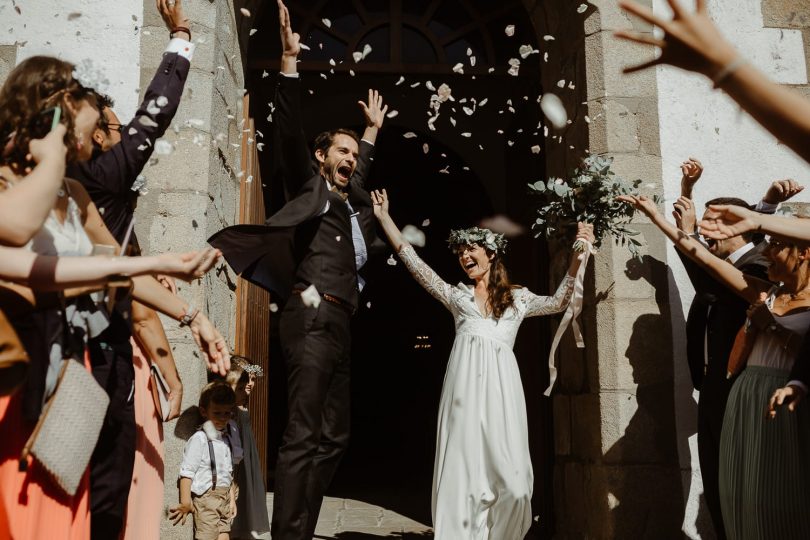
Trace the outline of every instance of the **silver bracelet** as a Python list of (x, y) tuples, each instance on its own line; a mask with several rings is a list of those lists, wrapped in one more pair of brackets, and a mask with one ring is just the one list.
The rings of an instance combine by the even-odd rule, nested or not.
[(723, 82), (736, 71), (748, 62), (744, 57), (737, 57), (737, 58), (725, 65), (712, 79), (714, 89), (718, 89)]
[(184, 309), (183, 314), (179, 320), (180, 326), (190, 326), (190, 325), (196, 317), (198, 315), (199, 311), (193, 304), (189, 304), (188, 308)]

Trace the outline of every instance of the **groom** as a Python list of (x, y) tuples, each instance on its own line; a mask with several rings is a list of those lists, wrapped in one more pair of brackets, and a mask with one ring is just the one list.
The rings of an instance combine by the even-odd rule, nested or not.
[[(360, 102), (367, 124), (361, 141), (353, 131), (340, 129), (320, 134), (315, 141), (314, 164), (311, 159), (301, 121), (300, 84), (296, 63), (300, 51), (299, 34), (292, 32), (289, 13), (282, 1), (278, 0), (282, 46), (281, 71), (276, 92), (275, 143), (279, 145), (282, 175), (287, 203), (263, 225), (240, 225), (224, 229), (210, 238), (208, 243), (222, 250), (226, 260), (240, 276), (271, 291), (277, 301), (285, 301), (279, 328), (288, 386), (288, 419), (276, 468), (272, 530), (273, 540), (309, 540), (313, 536), (323, 497), (349, 439), (350, 341), (350, 318), (357, 308), (363, 282), (358, 273), (372, 251), (384, 250), (384, 244), (376, 237), (371, 198), (362, 186), (372, 159), (374, 144), (387, 110), (377, 92), (370, 90), (368, 104)], [(300, 294), (313, 285), (321, 302), (316, 308)]]

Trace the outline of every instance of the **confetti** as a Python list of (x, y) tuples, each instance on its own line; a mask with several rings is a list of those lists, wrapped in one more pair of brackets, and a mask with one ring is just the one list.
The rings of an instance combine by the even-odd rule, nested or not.
[(562, 79), (557, 82), (557, 87), (560, 88), (564, 88), (566, 83), (567, 82), (563, 79)]
[(547, 52), (545, 52), (544, 55), (544, 62), (548, 62), (549, 53)]
[(369, 302), (371, 301), (367, 302), (366, 307), (369, 309), (371, 309), (371, 302)]
[(425, 219), (424, 221), (423, 219), (422, 225), (423, 227), (427, 227), (430, 226), (430, 219)]
[(431, 81), (427, 81), (425, 84), (426, 88), (431, 91), (436, 91), (436, 89)]
[(573, 81), (570, 81), (568, 85), (568, 88), (573, 90), (574, 88), (575, 90), (575, 85)]
[(262, 78), (267, 78), (269, 75), (269, 73), (265, 70), (263, 70), (262, 74)]
[(508, 62), (510, 66), (508, 73), (513, 76), (518, 76), (519, 72), (520, 64), (520, 60), (516, 58), (511, 58)]
[(412, 132), (407, 132), (402, 136), (407, 139), (415, 138), (417, 137), (416, 133)]
[(244, 8), (241, 8), (240, 11), (243, 16), (247, 17), (251, 17), (251, 13), (248, 9)]
[(136, 128), (132, 127), (130, 127), (128, 131), (129, 136), (130, 135), (134, 135), (138, 133), (138, 131)]
[(473, 135), (469, 132), (464, 132), (460, 134), (462, 135), (460, 136), (467, 138), (469, 138)]
[(400, 76), (399, 80), (395, 83), (395, 86), (398, 86), (405, 82), (405, 78), (404, 76)]
[(449, 165), (439, 171), (440, 173), (445, 174), (450, 174), (449, 167)]
[(468, 47), (466, 53), (468, 57), (473, 55), (473, 53), (472, 49)]
[(428, 154), (430, 150), (428, 143), (424, 143), (423, 146), (423, 152), (426, 154)]
[(481, 221), (479, 225), (480, 227), (489, 229), (496, 233), (502, 234), (507, 237), (511, 238), (519, 236), (525, 233), (526, 229), (521, 225), (515, 222), (506, 216), (498, 214)]
[(422, 83), (418, 81), (410, 85), (411, 88), (415, 88), (419, 86)]
[(279, 309), (279, 306), (275, 303), (271, 303), (269, 307), (269, 308), (272, 313), (276, 313)]
[(392, 110), (386, 114), (386, 116), (387, 118), (392, 119), (398, 116), (399, 114), (400, 113), (396, 110)]
[(329, 60), (329, 64), (332, 66), (336, 66), (336, 64), (335, 60), (330, 58)]
[(537, 154), (539, 154), (541, 151), (541, 147), (538, 145), (533, 145), (531, 148), (532, 153)]
[(510, 37), (514, 36), (515, 30), (515, 25), (507, 25), (505, 29), (505, 34), (509, 37)]
[(402, 233), (403, 239), (412, 245), (419, 247), (424, 247), (426, 240), (424, 232), (414, 226), (409, 224), (402, 229)]
[(457, 124), (457, 123), (455, 119), (456, 118), (450, 117), (450, 122), (454, 128)]
[(396, 266), (397, 264), (397, 262), (393, 255), (390, 255), (386, 262), (390, 266)]
[(554, 41), (555, 39), (555, 37), (551, 35), (544, 35), (543, 38), (544, 41)]
[(591, 118), (587, 115), (585, 115), (584, 118), (585, 122), (589, 124), (591, 123)]
[(340, 242), (341, 240), (341, 236), (339, 235), (335, 237), (336, 239), (336, 241)]
[(299, 43), (300, 47), (302, 50), (311, 50), (311, 48), (307, 45), (303, 43)]
[(173, 152), (174, 148), (170, 142), (161, 139), (156, 141), (154, 146), (156, 154), (161, 155), (169, 155)]
[(168, 100), (169, 99), (164, 96), (159, 96), (155, 101), (156, 105), (159, 107), (164, 107), (168, 104)]
[(457, 63), (452, 69), (452, 71), (456, 73), (463, 74), (464, 72), (464, 65), (461, 63)]
[(472, 108), (465, 106), (463, 109), (464, 113), (470, 116), (474, 113), (474, 110)]
[(474, 67), (475, 66), (477, 61), (475, 56), (471, 56), (470, 59), (470, 65)]
[(249, 32), (249, 35), (252, 36), (256, 33), (257, 33), (258, 30), (254, 28), (251, 28)]
[(480, 101), (478, 105), (481, 107), (485, 106), (487, 104), (488, 100), (488, 98), (484, 98), (484, 99)]
[(328, 18), (324, 18), (323, 17), (322, 22), (327, 28), (331, 28), (332, 25), (331, 20), (328, 19)]
[(317, 290), (314, 285), (310, 285), (310, 286), (300, 293), (301, 299), (305, 306), (309, 307), (318, 308), (321, 301), (321, 295)]
[(156, 115), (160, 113), (160, 107), (159, 107), (155, 104), (155, 100), (150, 100), (147, 105), (146, 109), (149, 114)]
[(588, 8), (587, 4), (582, 3), (584, 4), (579, 5), (577, 9), (577, 12), (580, 14), (584, 13)]
[(153, 120), (147, 116), (141, 116), (137, 117), (137, 119), (140, 124), (145, 126), (148, 127), (158, 127), (158, 124)]
[(540, 105), (543, 113), (546, 117), (556, 129), (562, 129), (566, 124), (568, 119), (566, 111), (560, 98), (554, 94), (550, 93), (546, 93), (542, 97)]
[(359, 63), (363, 58), (362, 52), (356, 51), (352, 53), (353, 59), (355, 63)]

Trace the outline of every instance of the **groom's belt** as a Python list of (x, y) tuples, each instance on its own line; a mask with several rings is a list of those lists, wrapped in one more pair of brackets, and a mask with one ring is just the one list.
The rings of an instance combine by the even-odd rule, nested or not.
[[(345, 309), (352, 315), (356, 312), (356, 308), (353, 305), (346, 301), (334, 296), (327, 293), (319, 293), (321, 297), (326, 301), (340, 306)], [(306, 288), (296, 287), (293, 290), (293, 294), (301, 294)]]

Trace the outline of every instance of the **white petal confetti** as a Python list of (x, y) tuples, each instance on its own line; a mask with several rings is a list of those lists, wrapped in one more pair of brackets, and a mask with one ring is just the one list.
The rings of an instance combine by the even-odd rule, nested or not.
[(544, 35), (543, 38), (544, 41), (554, 41), (555, 39), (555, 37), (551, 35)]
[(305, 306), (309, 307), (318, 308), (321, 301), (321, 296), (314, 285), (310, 285), (310, 286), (300, 293), (301, 299)]
[(455, 119), (456, 118), (450, 117), (450, 122), (454, 128), (457, 124), (457, 123)]
[(352, 53), (352, 56), (355, 63), (359, 63), (363, 58), (362, 52), (356, 51)]
[(474, 67), (476, 65), (476, 61), (477, 61), (475, 56), (471, 56), (470, 59), (470, 65)]
[(508, 62), (510, 66), (508, 73), (513, 76), (518, 76), (520, 65), (520, 60), (516, 58), (511, 58)]
[(554, 94), (550, 93), (546, 93), (542, 97), (540, 105), (543, 113), (546, 117), (556, 129), (560, 129), (564, 128), (568, 120), (567, 113), (560, 98)]
[(340, 242), (341, 241), (341, 237), (342, 236), (338, 235), (334, 238), (336, 238), (336, 241)]
[(396, 266), (397, 264), (397, 262), (393, 255), (390, 255), (386, 262), (390, 266)]
[(427, 81), (425, 84), (426, 88), (431, 91), (436, 91), (436, 89), (431, 81)]
[(485, 98), (479, 102), (479, 106), (482, 107), (486, 105), (488, 101), (488, 98)]
[(424, 221), (423, 219), (422, 225), (423, 227), (427, 227), (430, 226), (430, 219), (425, 219)]
[(440, 173), (445, 174), (450, 174), (449, 167), (449, 165), (439, 171)]
[(130, 127), (128, 131), (129, 136), (130, 135), (134, 135), (138, 133), (138, 131), (136, 128), (132, 127)]
[(169, 99), (164, 96), (159, 96), (156, 100), (155, 102), (158, 107), (164, 107), (168, 104), (168, 100)]
[(404, 76), (400, 76), (399, 80), (394, 84), (397, 86), (398, 86), (405, 82), (405, 78)]
[(271, 303), (269, 307), (269, 308), (272, 313), (276, 313), (277, 312), (279, 308), (277, 304), (275, 303)]
[(407, 139), (415, 138), (417, 137), (416, 133), (412, 132), (407, 132), (402, 136)]
[(392, 110), (386, 114), (386, 117), (390, 119), (397, 117), (399, 114), (400, 113), (396, 110)]
[(156, 115), (160, 113), (160, 107), (156, 106), (155, 101), (156, 100), (150, 100), (147, 105), (146, 109), (149, 114)]
[(244, 8), (241, 8), (240, 11), (244, 17), (251, 17), (251, 13), (248, 9)]
[(531, 149), (532, 153), (537, 154), (538, 154), (541, 152), (541, 148), (539, 145), (535, 145), (531, 147)]
[(452, 71), (456, 73), (463, 74), (464, 72), (464, 65), (461, 63), (457, 63), (452, 69)]
[(423, 146), (423, 152), (426, 154), (428, 154), (430, 150), (428, 143), (424, 143)]
[(350, 76), (354, 77), (355, 75), (355, 74), (354, 70), (350, 69), (349, 72)]
[(251, 28), (249, 32), (249, 35), (252, 36), (258, 31), (257, 29), (253, 28)]
[(464, 132), (460, 134), (462, 135), (460, 136), (467, 138), (469, 138), (473, 135), (469, 132)]
[(414, 226), (409, 224), (402, 229), (402, 233), (403, 239), (412, 245), (419, 247), (424, 247), (426, 241), (424, 232)]
[(330, 20), (328, 18), (324, 18), (323, 17), (322, 22), (327, 28), (331, 28), (332, 24)]
[(469, 116), (471, 116), (474, 112), (475, 111), (471, 108), (466, 106), (464, 108), (463, 106), (463, 111)]
[(267, 78), (269, 75), (269, 73), (265, 70), (263, 70), (262, 74), (262, 78)]
[(311, 48), (307, 45), (303, 43), (300, 43), (299, 45), (301, 49), (306, 50), (311, 50)]
[(473, 55), (473, 53), (472, 49), (468, 47), (466, 52), (468, 57)]
[(515, 222), (506, 216), (499, 214), (482, 220), (479, 225), (480, 227), (489, 229), (494, 232), (502, 234), (507, 237), (511, 238), (519, 236), (525, 233), (525, 228), (521, 225)]
[(588, 8), (587, 4), (582, 3), (584, 4), (579, 5), (577, 9), (577, 12), (580, 14), (584, 13)]
[(515, 25), (507, 25), (505, 29), (505, 34), (510, 37), (514, 36), (515, 30)]
[(332, 66), (336, 66), (336, 64), (335, 60), (330, 58), (329, 60), (329, 64)]
[(419, 86), (422, 83), (419, 81), (416, 82), (410, 85), (411, 88), (415, 88)]
[(562, 79), (557, 82), (557, 87), (560, 88), (564, 88), (566, 84), (566, 80)]
[(148, 116), (139, 116), (137, 119), (139, 123), (145, 126), (150, 127), (158, 127), (158, 124)]

